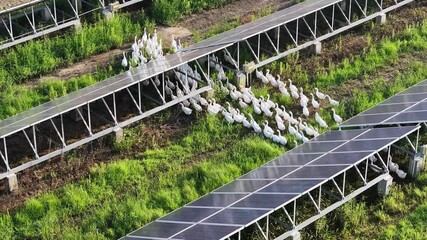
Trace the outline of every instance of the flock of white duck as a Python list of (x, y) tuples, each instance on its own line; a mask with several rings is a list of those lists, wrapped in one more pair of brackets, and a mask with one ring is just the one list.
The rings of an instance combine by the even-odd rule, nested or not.
[[(264, 84), (278, 89), (282, 95), (299, 103), (302, 115), (296, 119), (292, 111), (287, 111), (285, 106), (271, 100), (270, 95), (257, 97), (252, 91), (251, 87), (238, 89), (229, 82), (218, 56), (212, 55), (209, 67), (217, 71), (217, 78), (220, 91), (230, 96), (238, 107), (234, 107), (227, 101), (225, 107), (217, 103), (214, 98), (207, 100), (199, 95), (183, 101), (179, 104), (182, 110), (186, 115), (191, 115), (193, 111), (202, 112), (204, 107), (210, 115), (216, 115), (220, 113), (229, 124), (242, 124), (245, 128), (253, 130), (256, 134), (261, 134), (276, 143), (284, 146), (288, 145), (288, 139), (282, 134), (286, 131), (303, 143), (308, 142), (310, 137), (315, 137), (319, 135), (319, 130), (301, 119), (308, 119), (314, 113), (314, 118), (319, 128), (327, 128), (328, 124), (318, 113), (321, 107), (327, 105), (336, 106), (340, 103), (333, 99), (327, 94), (321, 93), (317, 87), (314, 93), (309, 93), (310, 98), (304, 94), (304, 89), (294, 85), (291, 79), (286, 82), (282, 81), (279, 74), (275, 78), (268, 68), (265, 73), (255, 70), (256, 77)], [(175, 84), (166, 75), (165, 93), (172, 99), (180, 98), (196, 90), (198, 86), (196, 79), (202, 79), (196, 67), (192, 68), (187, 64), (179, 67), (175, 73)], [(144, 28), (144, 33), (140, 40), (135, 37), (130, 60), (135, 65), (140, 66), (154, 59), (163, 59), (162, 40), (158, 38), (156, 30), (152, 37)], [(240, 109), (252, 108), (254, 113), (268, 118), (260, 125), (251, 114), (245, 115)], [(389, 170), (396, 173), (401, 178), (405, 178), (406, 174), (398, 165), (389, 159)], [(171, 45), (174, 52), (179, 52), (182, 48), (180, 41), (176, 41), (173, 35)], [(337, 114), (334, 108), (332, 108), (332, 117), (338, 125), (344, 120)], [(378, 159), (374, 156), (369, 158), (371, 162), (371, 169), (380, 171), (381, 169), (374, 164)], [(131, 68), (132, 64), (128, 60), (123, 52), (122, 66)], [(235, 60), (224, 53), (224, 60), (235, 66)], [(277, 130), (269, 126), (269, 118), (274, 119)], [(152, 82), (157, 86), (161, 85), (160, 81), (157, 75)], [(144, 81), (143, 85), (148, 85), (150, 81)], [(295, 145), (299, 144), (294, 140)]]
[[(320, 128), (328, 128), (326, 121), (316, 112), (324, 105), (330, 105), (335, 106), (340, 103), (327, 95), (321, 92), (316, 88), (315, 94), (310, 94), (310, 100), (304, 93), (303, 88), (297, 88), (289, 78), (289, 88), (287, 88), (287, 84), (281, 81), (278, 75), (276, 79), (267, 70), (265, 75), (257, 69), (256, 74), (257, 78), (265, 84), (268, 84), (279, 89), (280, 93), (287, 97), (291, 97), (297, 101), (301, 107), (303, 116), (299, 117), (295, 117), (292, 111), (287, 111), (286, 107), (275, 102), (270, 99), (270, 95), (257, 97), (252, 91), (251, 87), (238, 89), (228, 81), (224, 70), (217, 57), (213, 55), (209, 64), (210, 68), (215, 69), (217, 73), (218, 82), (220, 91), (226, 93), (236, 105), (234, 108), (228, 101), (224, 106), (219, 104), (213, 99), (207, 100), (199, 95), (188, 100), (184, 100), (180, 104), (182, 111), (188, 115), (192, 114), (194, 110), (200, 113), (205, 108), (210, 115), (216, 115), (221, 113), (226, 121), (230, 124), (241, 124), (246, 128), (250, 129), (257, 133), (261, 134), (279, 144), (284, 145), (288, 145), (288, 139), (282, 134), (286, 131), (301, 142), (308, 142), (309, 138), (319, 135), (318, 129), (308, 124), (302, 118), (308, 119), (311, 114), (309, 108), (311, 106), (314, 112), (314, 118)], [(175, 72), (177, 83), (173, 84), (168, 77), (167, 81), (166, 92), (173, 100), (177, 97), (183, 96), (197, 89), (197, 83), (194, 79), (201, 79), (196, 67), (193, 69), (187, 64), (182, 66)], [(240, 110), (253, 107), (253, 112), (258, 115), (267, 117), (263, 124), (259, 124), (250, 113), (246, 115)], [(332, 110), (334, 120), (338, 124), (342, 122), (342, 118)], [(276, 130), (268, 124), (274, 120)]]

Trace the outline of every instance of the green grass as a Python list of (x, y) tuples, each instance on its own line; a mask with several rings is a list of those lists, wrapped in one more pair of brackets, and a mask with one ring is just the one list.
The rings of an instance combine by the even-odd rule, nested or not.
[[(90, 239), (116, 238), (163, 215), (259, 166), (282, 153), (287, 149), (246, 131), (241, 126), (229, 125), (219, 117), (202, 116), (191, 128), (185, 137), (169, 143), (165, 147), (148, 149), (137, 157), (118, 161), (107, 165), (102, 164), (92, 169), (88, 178), (67, 185), (54, 191), (28, 200), (24, 205), (13, 212), (0, 214), (0, 234), (3, 239), (21, 238)], [(361, 111), (394, 93), (427, 77), (425, 64), (415, 63), (385, 87), (381, 87), (380, 80), (376, 82), (375, 88), (367, 92), (365, 97), (356, 97), (341, 102), (340, 108), (342, 112), (356, 104), (361, 106), (350, 113)], [(411, 206), (415, 206), (420, 197), (427, 198), (423, 189), (416, 191), (418, 185), (413, 184), (404, 189), (407, 195), (395, 191), (381, 205), (382, 211), (371, 216), (386, 225), (395, 214), (401, 214), (409, 211)], [(347, 225), (341, 229), (336, 230), (322, 220), (317, 230), (326, 236), (349, 236), (360, 232), (355, 232), (355, 226), (366, 226), (370, 222), (366, 219), (368, 211), (363, 203), (351, 203), (337, 213), (340, 217), (346, 221)], [(126, 131), (128, 138), (124, 142), (116, 144), (116, 150), (125, 152), (132, 148), (138, 141), (140, 129)], [(253, 89), (257, 95), (266, 93), (268, 88)], [(289, 101), (273, 94), (274, 99), (281, 102)], [(330, 114), (323, 113), (324, 117), (330, 121)], [(357, 217), (351, 216), (354, 212), (358, 212)], [(339, 65), (343, 68), (352, 66), (348, 65)], [(60, 85), (57, 92), (62, 93)], [(331, 230), (325, 232), (324, 227)]]
[(48, 73), (60, 67), (69, 65), (94, 54), (104, 52), (113, 48), (117, 48), (132, 40), (136, 34), (140, 35), (145, 25), (152, 32), (154, 25), (143, 13), (134, 15), (133, 20), (128, 16), (120, 14), (108, 21), (101, 18), (94, 25), (83, 24), (82, 30), (74, 33), (67, 34), (61, 37), (48, 38), (42, 41), (30, 41), (26, 43), (4, 51), (1, 55), (0, 62), (0, 91), (2, 91), (8, 86), (24, 83), (31, 78)]

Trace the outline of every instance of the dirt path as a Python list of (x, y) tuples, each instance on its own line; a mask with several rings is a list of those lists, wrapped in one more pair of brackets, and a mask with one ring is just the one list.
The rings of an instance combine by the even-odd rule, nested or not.
[[(162, 27), (158, 28), (158, 33), (161, 38), (164, 39), (164, 44), (169, 46), (172, 33), (178, 38), (183, 39), (183, 44), (188, 45), (193, 44), (192, 32), (197, 31), (201, 33), (204, 33), (214, 25), (221, 22), (233, 20), (238, 18), (246, 21), (243, 22), (250, 22), (250, 16), (261, 9), (271, 7), (272, 11), (276, 11), (284, 8), (292, 4), (295, 1), (289, 0), (238, 0), (221, 8), (211, 10), (189, 16), (175, 26), (169, 27)], [(122, 48), (112, 50), (108, 52), (92, 56), (80, 62), (64, 68), (59, 69), (47, 75), (33, 80), (31, 85), (36, 85), (38, 82), (53, 79), (62, 79), (66, 80), (70, 78), (79, 76), (95, 72), (97, 68), (107, 67), (112, 61), (118, 61), (123, 51), (130, 49), (131, 44), (125, 44)]]
[[(167, 123), (158, 123), (155, 116), (144, 121), (146, 128), (140, 129), (139, 136), (151, 136), (143, 139), (150, 139), (150, 141), (138, 143), (132, 151), (125, 156), (116, 152), (107, 143), (106, 139), (102, 139), (78, 149), (72, 154), (67, 154), (65, 160), (54, 159), (19, 174), (20, 190), (13, 194), (6, 194), (0, 195), (0, 212), (11, 210), (23, 204), (26, 199), (55, 189), (73, 181), (86, 177), (89, 173), (91, 168), (102, 161), (106, 163), (129, 157), (137, 156), (153, 143), (167, 142), (184, 135), (195, 119), (186, 117), (184, 122), (178, 117), (172, 117)], [(342, 36), (342, 43), (352, 47), (345, 51), (337, 52), (336, 47), (337, 39), (333, 39), (324, 43), (322, 55), (318, 56), (301, 57), (300, 64), (312, 74), (316, 72), (316, 66), (327, 66), (329, 62), (338, 63), (344, 58), (350, 58), (363, 52), (365, 47), (368, 36), (367, 31), (350, 32)], [(418, 54), (407, 54), (392, 65), (382, 69), (380, 73), (332, 88), (341, 98), (352, 96), (351, 90), (356, 82), (362, 87), (368, 88), (374, 79), (381, 75), (386, 81), (393, 80), (400, 70), (406, 68), (412, 61), (420, 61), (427, 64), (426, 52)], [(368, 34), (372, 37), (372, 45), (378, 42), (385, 37), (390, 36), (391, 32), (401, 30), (407, 25), (419, 22), (427, 17), (427, 6), (421, 5), (416, 8), (404, 9), (389, 17), (389, 23)]]

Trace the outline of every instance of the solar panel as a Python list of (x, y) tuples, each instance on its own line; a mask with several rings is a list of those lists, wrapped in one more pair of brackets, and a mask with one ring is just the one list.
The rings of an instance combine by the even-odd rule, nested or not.
[(349, 130), (347, 131), (329, 131), (312, 139), (311, 141), (319, 142), (326, 141), (342, 141), (349, 140), (360, 134), (364, 132), (366, 130)]
[(231, 194), (209, 194), (202, 197), (187, 205), (190, 206), (196, 206), (215, 207), (225, 207), (238, 200), (248, 195), (246, 194), (242, 194), (235, 193)]
[(285, 179), (287, 180), (281, 180), (277, 181), (265, 188), (259, 191), (261, 193), (281, 193), (296, 194), (300, 194), (317, 185), (321, 183), (324, 180), (309, 179), (301, 180), (303, 179), (299, 180)]
[(292, 153), (304, 153), (308, 152), (317, 153), (324, 153), (328, 152), (338, 146), (342, 144), (343, 142), (336, 141), (334, 142), (313, 142), (311, 141), (307, 143), (299, 146), (290, 151)]
[(211, 215), (219, 211), (219, 209), (211, 208), (199, 208), (189, 207), (185, 207), (176, 210), (169, 214), (159, 219), (159, 220), (164, 221), (173, 221), (186, 222), (193, 223), (198, 222)]
[(312, 165), (329, 165), (346, 164), (348, 165), (353, 164), (358, 161), (365, 158), (371, 154), (371, 151), (365, 151), (361, 152), (353, 152), (352, 154), (344, 153), (331, 153), (321, 157), (318, 159), (310, 163), (309, 166)]
[(313, 154), (308, 152), (307, 153), (297, 154), (293, 154), (288, 152), (288, 154), (284, 155), (283, 155), (272, 161), (271, 161), (264, 165), (264, 166), (268, 167), (285, 166), (301, 166), (306, 164), (314, 159), (318, 158), (319, 157), (323, 155), (321, 153), (317, 153)]
[(253, 192), (259, 189), (272, 182), (271, 180), (243, 180), (239, 181), (234, 181), (214, 191), (215, 192)]
[(298, 167), (279, 166), (281, 167), (269, 168), (271, 167), (262, 167), (255, 170), (246, 174), (239, 179), (275, 179), (280, 178), (285, 175), (298, 168)]
[(263, 193), (265, 194), (253, 194), (246, 198), (232, 205), (231, 204), (231, 208), (249, 208), (266, 209), (268, 210), (275, 209), (281, 206), (297, 196), (299, 195), (295, 194), (267, 194)]
[[(320, 140), (336, 139), (333, 141), (327, 141), (311, 142), (303, 144), (296, 149), (309, 149), (297, 155), (292, 151), (288, 152), (257, 169), (230, 183), (219, 188), (213, 192), (198, 199), (184, 207), (159, 219), (156, 225), (148, 225), (142, 228), (146, 230), (130, 233), (130, 237), (136, 235), (147, 238), (151, 237), (168, 238), (171, 233), (176, 232), (171, 239), (218, 239), (230, 236), (243, 227), (249, 225), (304, 194), (308, 191), (317, 187), (322, 183), (340, 174), (368, 157), (420, 128), (419, 126), (411, 126), (407, 127), (393, 127), (381, 129), (373, 129), (355, 130), (345, 134), (341, 134), (334, 132), (319, 136)], [(158, 229), (162, 227), (169, 227), (162, 221), (175, 222), (176, 226), (161, 233)], [(347, 140), (339, 141), (337, 136), (341, 136)], [(247, 178), (273, 178), (268, 180)], [(319, 149), (324, 153), (314, 153), (309, 151), (319, 151)], [(195, 223), (187, 226), (187, 221)]]
[(293, 178), (302, 179), (327, 179), (333, 176), (337, 173), (343, 170), (349, 166), (350, 164), (349, 165), (341, 166), (311, 166), (309, 165), (302, 168), (284, 177), (284, 179), (295, 179)]
[(364, 140), (360, 140), (348, 142), (342, 146), (341, 146), (333, 151), (336, 152), (351, 152), (351, 153), (359, 151), (375, 151), (375, 150), (384, 148), (390, 141), (390, 139), (371, 139), (368, 141)]
[(202, 223), (211, 223), (227, 225), (227, 224), (244, 226), (249, 224), (258, 219), (268, 212), (270, 211), (268, 210), (245, 209), (235, 209), (227, 208), (220, 212), (203, 221)]
[(427, 123), (427, 80), (424, 81), (413, 86), (390, 98), (371, 108), (348, 120), (339, 126), (341, 127), (361, 127), (381, 125), (410, 124)]
[(143, 228), (141, 228), (135, 231), (130, 234), (132, 236), (139, 236), (147, 238), (168, 238), (181, 231), (191, 226), (193, 224), (189, 223), (173, 223), (159, 222), (155, 221), (147, 225)]
[(173, 238), (174, 239), (198, 240), (217, 240), (222, 238), (229, 234), (231, 232), (233, 232), (239, 229), (240, 227), (233, 226), (215, 225), (198, 224), (193, 227), (188, 229), (189, 230), (184, 231)]

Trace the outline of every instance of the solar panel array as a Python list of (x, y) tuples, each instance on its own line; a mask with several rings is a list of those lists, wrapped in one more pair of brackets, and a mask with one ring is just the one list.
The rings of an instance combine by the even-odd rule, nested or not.
[(129, 234), (124, 239), (220, 239), (228, 237), (294, 200), (323, 183), (347, 170), (373, 154), (415, 131), (420, 127), (411, 125), (410, 127), (395, 127), (375, 129), (363, 129), (343, 131), (331, 131), (321, 135), (309, 142), (299, 146), (277, 158), (231, 182), (169, 214)]
[(340, 127), (358, 127), (382, 125), (409, 124), (427, 122), (427, 79), (419, 84), (415, 85), (396, 95), (365, 111), (341, 124)]
[(155, 76), (164, 72), (175, 68), (181, 65), (212, 53), (224, 48), (230, 46), (236, 42), (246, 39), (255, 34), (261, 33), (280, 24), (292, 21), (297, 18), (311, 13), (320, 9), (331, 5), (342, 0), (311, 0), (290, 7), (258, 20), (241, 26), (196, 44), (185, 49), (183, 53), (169, 55), (163, 60), (152, 61), (143, 67), (133, 69), (129, 72), (121, 74), (86, 88), (67, 95), (29, 110), (0, 122), (0, 139), (22, 130), (29, 126), (34, 125), (69, 111), (85, 104), (96, 100), (102, 97), (130, 86), (139, 81)]

